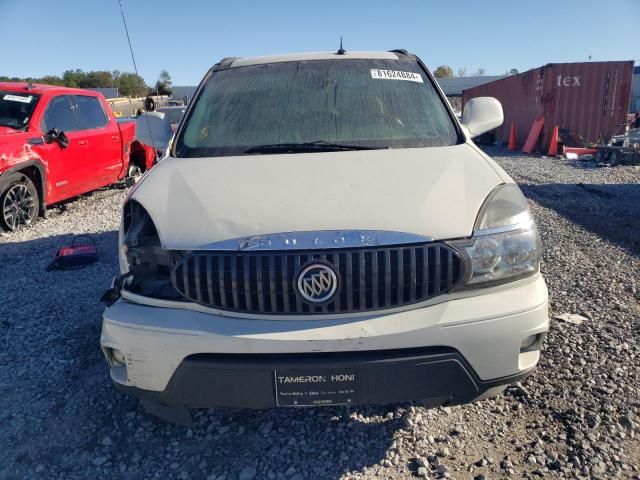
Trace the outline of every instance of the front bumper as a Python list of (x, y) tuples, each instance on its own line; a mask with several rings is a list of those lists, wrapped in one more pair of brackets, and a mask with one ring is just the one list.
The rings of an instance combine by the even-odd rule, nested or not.
[(111, 377), (117, 387), (129, 393), (173, 405), (205, 407), (225, 406), (262, 408), (275, 405), (274, 373), (277, 369), (357, 367), (366, 382), (356, 403), (384, 403), (425, 398), (446, 397), (448, 402), (464, 402), (476, 397), (492, 387), (512, 382), (530, 373), (539, 360), (539, 350), (521, 350), (521, 344), (525, 338), (546, 332), (548, 328), (547, 291), (542, 277), (538, 275), (509, 288), (498, 287), (458, 298), (444, 294), (436, 304), (401, 312), (365, 315), (354, 318), (249, 319), (202, 312), (169, 306), (147, 306), (121, 299), (104, 312), (101, 344), (109, 360), (109, 349), (119, 349), (126, 357), (126, 366), (111, 364)]
[[(276, 407), (285, 399), (276, 387), (277, 377), (273, 372), (286, 371), (315, 372), (340, 371), (347, 369), (355, 373), (358, 388), (343, 399), (343, 404), (385, 404), (416, 400), (428, 400), (431, 406), (468, 403), (499, 387), (519, 380), (529, 375), (533, 368), (511, 376), (482, 382), (459, 353), (449, 348), (434, 347), (430, 348), (390, 351), (375, 351), (332, 354), (260, 355), (225, 355), (209, 354), (193, 355), (183, 360), (164, 391), (156, 392), (123, 385), (114, 380), (115, 387), (132, 396), (166, 405), (190, 408), (204, 408), (223, 407), (260, 409)], [(326, 387), (322, 383), (303, 389), (310, 392), (319, 400), (308, 402), (307, 406), (332, 404), (322, 392)]]

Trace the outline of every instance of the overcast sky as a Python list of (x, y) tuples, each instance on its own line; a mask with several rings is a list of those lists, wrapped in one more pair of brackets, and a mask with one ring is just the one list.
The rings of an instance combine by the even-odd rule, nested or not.
[[(332, 51), (338, 48), (340, 34), (347, 50), (383, 50), (405, 48), (419, 55), (431, 69), (443, 64), (450, 65), (455, 72), (465, 66), (470, 74), (482, 67), (489, 74), (502, 74), (513, 67), (522, 71), (552, 62), (573, 62), (613, 60), (640, 60), (640, 0), (539, 0), (535, 2), (477, 0), (435, 1), (370, 0), (360, 1), (282, 1), (122, 0), (139, 72), (149, 84), (155, 83), (159, 70), (168, 69), (175, 85), (196, 85), (209, 67), (223, 57), (260, 55), (304, 51)], [(0, 76), (37, 77), (47, 74), (61, 75), (66, 69), (134, 71), (117, 0), (0, 0)]]

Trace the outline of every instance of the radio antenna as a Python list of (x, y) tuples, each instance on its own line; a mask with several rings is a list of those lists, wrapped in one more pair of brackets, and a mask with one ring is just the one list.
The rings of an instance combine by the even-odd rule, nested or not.
[[(139, 76), (138, 71), (130, 38), (123, 9), (121, 0), (117, 0), (120, 8), (123, 23), (128, 43), (135, 73), (138, 78)], [(153, 138), (152, 132), (148, 116), (145, 115), (147, 126), (149, 131), (149, 135), (151, 140), (152, 146), (156, 160), (158, 159), (158, 155)]]

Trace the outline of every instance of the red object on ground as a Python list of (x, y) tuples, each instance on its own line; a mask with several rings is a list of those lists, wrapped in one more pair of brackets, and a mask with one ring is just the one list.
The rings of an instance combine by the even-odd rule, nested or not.
[(515, 134), (515, 125), (512, 121), (511, 126), (509, 139), (508, 148), (510, 150), (516, 150), (517, 148)]
[(98, 259), (97, 249), (95, 244), (75, 245), (72, 244), (71, 246), (61, 247), (56, 253), (53, 260), (46, 269), (49, 271), (59, 269), (70, 269), (84, 266), (97, 261)]
[(602, 135), (605, 140), (618, 131), (618, 125), (625, 123), (631, 92), (633, 61), (612, 61), (606, 62), (563, 63), (550, 64), (468, 89), (463, 91), (463, 108), (468, 99), (484, 96), (496, 97), (501, 103), (504, 113), (504, 124), (495, 130), (495, 140), (507, 143), (509, 139), (511, 122), (515, 123), (517, 144), (523, 145), (532, 123), (535, 119), (544, 116), (547, 127), (542, 132), (542, 143), (545, 147), (549, 145), (553, 126), (557, 125), (561, 128), (576, 133), (593, 143)]
[(550, 143), (548, 152), (548, 156), (556, 156), (558, 153), (558, 147), (559, 127), (555, 126), (553, 130)]
[(533, 123), (530, 131), (524, 146), (522, 150), (525, 153), (531, 154), (533, 151), (538, 141), (541, 132), (544, 125), (544, 117), (535, 119)]
[[(116, 182), (127, 175), (130, 163), (140, 163), (143, 171), (151, 166), (153, 153), (134, 140), (135, 132), (135, 121), (117, 121), (102, 94), (88, 90), (22, 82), (0, 82), (0, 116), (3, 122), (0, 128), (0, 194), (3, 188), (2, 179), (15, 172), (23, 173), (31, 179), (38, 190), (41, 208)], [(55, 128), (66, 135), (68, 141), (56, 141), (48, 132)]]
[(579, 155), (591, 154), (595, 154), (597, 151), (597, 149), (588, 148), (570, 147), (565, 147), (567, 146), (563, 147), (563, 153), (565, 154), (569, 153)]

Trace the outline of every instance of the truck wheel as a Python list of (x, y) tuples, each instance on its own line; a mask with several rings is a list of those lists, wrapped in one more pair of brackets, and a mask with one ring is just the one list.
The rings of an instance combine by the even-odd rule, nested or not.
[(39, 208), (39, 199), (37, 190), (31, 179), (22, 173), (14, 173), (9, 175), (0, 187), (0, 227), (9, 231), (14, 231), (26, 226), (30, 225), (36, 221)]

